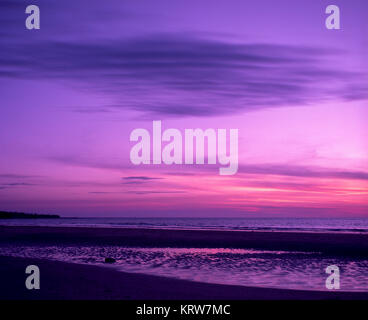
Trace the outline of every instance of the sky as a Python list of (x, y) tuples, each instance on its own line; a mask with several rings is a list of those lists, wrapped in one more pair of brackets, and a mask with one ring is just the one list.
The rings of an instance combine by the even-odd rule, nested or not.
[[(368, 217), (368, 117), (367, 102), (368, 4), (366, 0), (334, 1), (286, 0), (203, 0), (107, 1), (85, 0), (45, 1), (1, 0), (0, 9), (0, 210), (47, 213), (81, 217), (303, 217)], [(139, 127), (152, 131), (153, 120), (161, 120), (164, 128), (239, 129), (239, 171), (233, 176), (218, 176), (218, 165), (133, 165), (128, 156), (134, 143), (129, 141), (130, 132)], [(331, 4), (339, 5), (341, 15), (341, 30), (329, 30), (325, 28), (326, 7)], [(39, 5), (41, 21), (39, 31), (25, 28), (25, 7), (30, 4)]]

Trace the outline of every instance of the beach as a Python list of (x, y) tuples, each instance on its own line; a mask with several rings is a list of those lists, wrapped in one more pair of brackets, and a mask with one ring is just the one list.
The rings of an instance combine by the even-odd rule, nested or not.
[[(233, 285), (184, 280), (170, 277), (149, 274), (124, 272), (109, 264), (92, 265), (39, 258), (0, 256), (1, 282), (5, 289), (0, 292), (0, 299), (17, 299), (106, 300), (162, 300), (183, 299), (258, 300), (361, 299), (368, 299), (368, 292), (359, 292), (296, 290)], [(258, 248), (272, 250), (286, 250), (321, 251), (328, 255), (334, 253), (360, 257), (366, 251), (368, 242), (367, 234), (340, 234), (280, 232), (259, 232), (245, 231), (233, 232), (223, 231), (144, 229), (75, 227), (0, 226), (0, 251), (10, 245), (14, 247), (29, 246), (37, 246), (37, 251), (48, 246), (58, 247), (67, 246), (78, 248), (82, 246), (124, 246), (165, 247), (252, 248)], [(32, 264), (39, 266), (42, 275), (41, 286), (42, 290), (25, 290), (25, 267)]]
[[(148, 275), (121, 272), (110, 268), (44, 260), (3, 257), (0, 257), (0, 269), (2, 288), (0, 292), (0, 300), (352, 300), (368, 300), (368, 293), (356, 292), (318, 292), (295, 290), (287, 290), (211, 284), (166, 278)], [(40, 268), (41, 276), (41, 290), (27, 290), (24, 285), (25, 277), (24, 269), (31, 264), (35, 264)]]
[(368, 248), (368, 233), (355, 233), (299, 232), (277, 231), (229, 231), (207, 230), (181, 230), (163, 229), (123, 228), (81, 227), (12, 226), (0, 226), (0, 243), (26, 244), (40, 244), (90, 245), (108, 245), (158, 247), (231, 248), (248, 248), (274, 250), (286, 250), (320, 252), (327, 255), (356, 256), (367, 256)]

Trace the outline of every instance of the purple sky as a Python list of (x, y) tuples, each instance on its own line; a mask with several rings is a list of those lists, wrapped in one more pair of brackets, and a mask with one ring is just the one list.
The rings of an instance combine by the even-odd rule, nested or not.
[[(0, 31), (0, 91), (1, 97), (0, 120), (0, 210), (58, 213), (65, 216), (294, 216), (299, 217), (368, 216), (368, 159), (367, 100), (368, 2), (364, 0), (334, 1), (279, 0), (175, 1), (104, 1), (32, 1), (41, 9), (41, 30), (25, 29), (25, 7), (32, 3), (15, 0), (1, 0), (0, 5), (2, 24)], [(217, 166), (133, 166), (129, 159), (130, 148), (129, 135), (134, 128), (152, 129), (152, 120), (161, 120), (164, 128), (239, 128), (239, 173), (234, 176), (219, 176)], [(326, 30), (325, 25), (325, 8), (330, 4), (339, 5), (341, 12), (341, 30)]]

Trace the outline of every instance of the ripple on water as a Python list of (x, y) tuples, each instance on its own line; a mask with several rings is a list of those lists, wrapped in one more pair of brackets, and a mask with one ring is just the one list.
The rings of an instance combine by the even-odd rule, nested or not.
[(157, 275), (204, 282), (250, 286), (314, 290), (325, 290), (325, 281), (326, 277), (325, 268), (333, 264), (340, 266), (341, 280), (341, 290), (350, 291), (368, 291), (368, 259), (338, 258), (325, 257), (318, 253), (289, 252), (218, 248), (139, 248), (108, 246), (88, 246), (80, 247), (56, 246), (40, 247), (34, 246), (0, 247), (0, 255), (8, 255), (21, 257), (42, 258), (68, 262), (101, 265), (106, 257), (113, 257), (116, 261), (114, 267), (122, 271)]

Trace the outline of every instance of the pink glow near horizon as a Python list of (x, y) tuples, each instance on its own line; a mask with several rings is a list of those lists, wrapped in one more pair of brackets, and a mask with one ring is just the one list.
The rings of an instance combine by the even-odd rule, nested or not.
[[(137, 14), (126, 20), (112, 19), (104, 28), (96, 23), (95, 37), (112, 50), (91, 52), (97, 60), (78, 60), (80, 47), (68, 47), (65, 54), (76, 50), (64, 66), (57, 54), (59, 47), (45, 47), (45, 64), (34, 71), (39, 77), (29, 77), (27, 68), (21, 77), (0, 78), (2, 102), (0, 113), (0, 210), (55, 213), (67, 216), (267, 216), (318, 217), (351, 216), (368, 217), (368, 157), (367, 102), (363, 86), (340, 95), (338, 86), (330, 79), (325, 80), (326, 71), (316, 63), (320, 57), (328, 71), (342, 82), (349, 76), (355, 86), (354, 72), (366, 71), (366, 44), (360, 31), (365, 27), (360, 5), (367, 9), (366, 2), (355, 1), (350, 7), (341, 3), (347, 14), (344, 21), (345, 32), (327, 33), (319, 23), (323, 13), (317, 5), (309, 2), (306, 10), (300, 11), (293, 1), (285, 1), (275, 11), (263, 9), (263, 0), (252, 8), (263, 16), (256, 19), (246, 6), (235, 0), (233, 9), (221, 2), (211, 13), (212, 19), (201, 19), (209, 7), (207, 2), (195, 7), (170, 4), (171, 16), (159, 15), (159, 9), (170, 5), (164, 0), (144, 8), (137, 4), (120, 8)], [(218, 176), (218, 166), (135, 166), (130, 163), (129, 152), (134, 143), (129, 143), (129, 135), (134, 128), (152, 129), (152, 120), (161, 120), (164, 129), (209, 128), (239, 129), (239, 171), (234, 177)], [(275, 51), (275, 65), (281, 68), (269, 77), (267, 72), (243, 68), (253, 77), (245, 90), (237, 84), (244, 76), (231, 66), (244, 62), (236, 60), (242, 49), (258, 58), (271, 53), (258, 43), (271, 43)], [(113, 47), (113, 39), (126, 41), (138, 51), (119, 60), (139, 64), (137, 70), (125, 69), (117, 76), (108, 64), (100, 66), (100, 54), (110, 63), (115, 62), (119, 47)], [(52, 21), (47, 21), (38, 41), (53, 38), (68, 41), (95, 40), (78, 25), (72, 39), (64, 38)], [(158, 47), (143, 38), (156, 32), (160, 50), (173, 55), (175, 61), (150, 61)], [(265, 77), (270, 81), (284, 69), (296, 78), (280, 85), (266, 83), (261, 88), (256, 85)], [(332, 47), (343, 51), (345, 44), (350, 49), (341, 56), (314, 54), (311, 47)], [(183, 49), (166, 34), (168, 29), (186, 44)], [(150, 32), (139, 26), (142, 16), (138, 13), (146, 16)], [(223, 67), (227, 61), (217, 64), (223, 53), (235, 61)], [(155, 74), (155, 65), (167, 64), (165, 72)], [(272, 22), (273, 28), (261, 27), (260, 18)], [(177, 50), (183, 50), (189, 56), (179, 62)], [(290, 26), (302, 18), (304, 22), (299, 25), (298, 33)], [(304, 59), (310, 63), (311, 75), (303, 67)], [(25, 42), (24, 34), (20, 34), (11, 41)], [(260, 88), (275, 94), (270, 96), (257, 92)], [(205, 60), (215, 68), (202, 69)], [(187, 69), (181, 71), (179, 63), (188, 63)], [(198, 38), (190, 39), (190, 32), (198, 32)], [(69, 17), (61, 15), (57, 17), (66, 23)], [(340, 69), (349, 71), (346, 76), (339, 75)], [(202, 54), (204, 58), (199, 67), (197, 60)], [(297, 85), (308, 82), (303, 91)], [(245, 16), (237, 14), (240, 5)], [(294, 53), (296, 62), (288, 64)], [(60, 74), (61, 70), (69, 68), (69, 73)], [(214, 22), (222, 20), (222, 29)], [(193, 112), (182, 114), (186, 107)], [(296, 46), (284, 49), (283, 44)], [(288, 93), (300, 90), (300, 95)], [(215, 57), (214, 50), (219, 50), (219, 55)], [(218, 84), (222, 75), (225, 82)], [(319, 77), (319, 83), (314, 82), (314, 77)], [(239, 44), (250, 45), (240, 49)]]

